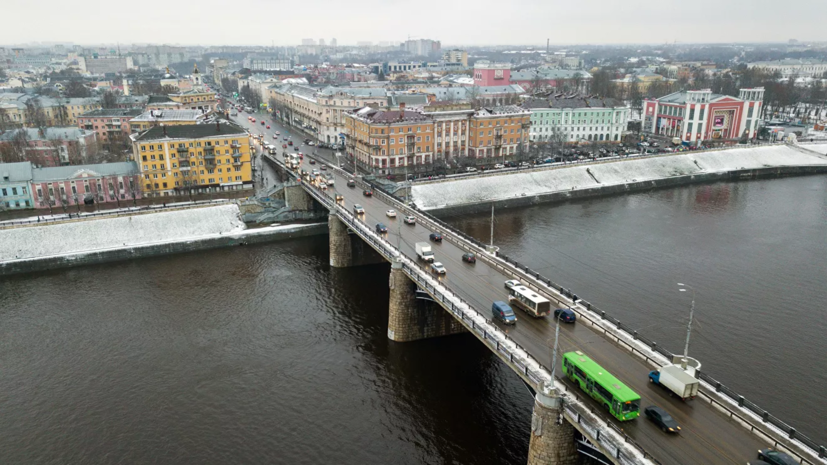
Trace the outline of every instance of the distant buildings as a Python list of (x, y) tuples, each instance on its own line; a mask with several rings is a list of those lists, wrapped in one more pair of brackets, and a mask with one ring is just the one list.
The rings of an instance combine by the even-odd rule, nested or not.
[(827, 71), (827, 61), (806, 60), (786, 59), (784, 60), (748, 63), (748, 68), (757, 68), (772, 72), (780, 72), (782, 77), (787, 78), (794, 76), (801, 77), (810, 77), (819, 78), (824, 76)]
[(647, 99), (644, 103), (642, 128), (644, 132), (679, 138), (686, 143), (699, 144), (707, 140), (718, 141), (732, 141), (744, 138), (751, 139), (756, 138), (764, 92), (764, 88), (740, 89), (739, 98), (712, 93), (709, 89), (673, 93), (658, 99)]
[(512, 71), (510, 63), (494, 63), (486, 61), (481, 61), (474, 64), (473, 80), (475, 86), (498, 86), (516, 84), (535, 93), (539, 90), (560, 90), (565, 87), (569, 87), (571, 91), (588, 92), (589, 84), (592, 77), (589, 73), (583, 70), (563, 69), (541, 66), (537, 68), (516, 71)]
[(531, 112), (530, 140), (534, 142), (556, 142), (560, 144), (571, 144), (581, 142), (620, 142), (627, 129), (631, 111), (629, 106), (619, 100), (592, 98), (576, 96), (572, 97), (554, 97), (546, 99), (533, 99), (526, 102), (521, 106)]
[(249, 135), (243, 128), (232, 123), (210, 124), (167, 126), (157, 126), (133, 136), (133, 158), (138, 162), (142, 178), (142, 189), (145, 196), (164, 196), (175, 195), (185, 192), (215, 192), (252, 188), (252, 161)]
[(91, 74), (122, 73), (135, 67), (131, 56), (108, 56), (89, 55), (79, 58), (79, 66)]
[(439, 53), (441, 49), (441, 43), (438, 41), (427, 39), (414, 39), (405, 41), (402, 45), (402, 49), (414, 55), (421, 56), (427, 56), (435, 53)]
[(44, 126), (77, 125), (77, 117), (84, 113), (101, 107), (99, 99), (95, 98), (55, 98), (19, 93), (0, 93), (0, 128), (11, 126), (29, 126), (33, 125)]
[(468, 53), (464, 50), (454, 49), (445, 51), (442, 58), (444, 62), (449, 63), (460, 63), (464, 67), (468, 67)]

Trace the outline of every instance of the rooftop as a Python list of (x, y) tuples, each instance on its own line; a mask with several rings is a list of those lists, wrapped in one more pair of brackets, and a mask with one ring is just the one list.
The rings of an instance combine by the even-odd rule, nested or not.
[(622, 101), (611, 98), (599, 98), (585, 97), (577, 95), (573, 96), (564, 96), (559, 95), (546, 99), (532, 99), (523, 103), (522, 107), (526, 109), (568, 109), (591, 108), (614, 108), (627, 106)]
[(156, 126), (142, 133), (135, 138), (136, 141), (148, 141), (170, 139), (195, 139), (217, 137), (235, 135), (246, 137), (246, 131), (241, 127), (233, 123), (221, 121), (221, 123), (166, 126)]
[(514, 114), (526, 113), (529, 111), (516, 105), (501, 105), (503, 106), (491, 107), (484, 107), (479, 109), (475, 114), (476, 117), (481, 117)]
[(35, 182), (45, 182), (85, 177), (84, 175), (91, 177), (138, 174), (139, 170), (135, 162), (119, 162), (115, 163), (92, 164), (86, 165), (73, 165), (54, 167), (36, 168), (32, 169), (32, 180)]
[(94, 135), (94, 131), (73, 127), (49, 127), (42, 130), (38, 128), (23, 128), (7, 131), (0, 133), (0, 141), (11, 140), (19, 131), (26, 131), (27, 139), (31, 141), (52, 140), (76, 140), (82, 137)]
[(371, 107), (364, 107), (351, 112), (353, 115), (370, 123), (388, 123), (411, 122), (421, 122), (428, 121), (427, 117), (419, 112), (411, 109), (405, 111), (397, 110), (378, 110)]
[(115, 108), (111, 109), (98, 109), (90, 111), (84, 113), (79, 117), (134, 117), (140, 115), (142, 111), (139, 109), (126, 109)]
[(0, 183), (5, 182), (15, 182), (30, 181), (32, 178), (32, 166), (31, 162), (21, 162), (17, 163), (4, 163), (0, 164)]
[(201, 110), (179, 109), (166, 109), (162, 110), (153, 110), (142, 113), (138, 117), (133, 118), (132, 122), (144, 122), (167, 121), (191, 121), (195, 122), (204, 116), (204, 114)]

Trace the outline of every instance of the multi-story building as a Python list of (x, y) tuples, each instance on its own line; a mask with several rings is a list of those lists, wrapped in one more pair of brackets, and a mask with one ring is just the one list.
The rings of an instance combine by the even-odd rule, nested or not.
[(509, 85), (511, 77), (511, 63), (494, 63), (487, 61), (479, 61), (474, 64), (473, 77), (475, 86), (496, 86)]
[(273, 109), (278, 119), (299, 128), (319, 142), (332, 143), (340, 143), (345, 130), (344, 119), (346, 111), (365, 106), (385, 107), (387, 103), (387, 95), (384, 88), (353, 88), (327, 87), (320, 89), (303, 85), (279, 85), (270, 87), (269, 95), (277, 106)]
[(34, 207), (40, 209), (67, 208), (78, 204), (117, 203), (136, 200), (142, 198), (141, 181), (139, 171), (136, 162), (118, 162), (114, 163), (95, 164), (32, 169), (31, 182), (31, 190)]
[(527, 148), (530, 111), (511, 105), (473, 110), (470, 105), (451, 102), (434, 102), (420, 109), (407, 109), (403, 102), (398, 110), (384, 110), (366, 107), (350, 111), (346, 115), (347, 147), (348, 155), (360, 169), (377, 174), (407, 174), (433, 171), (436, 164), (458, 164), (457, 158), (465, 158), (470, 164), (493, 163), (512, 160)]
[(250, 53), (245, 58), (243, 61), (243, 67), (255, 71), (281, 70), (284, 71), (293, 69), (293, 63), (290, 58), (280, 54)]
[(101, 107), (99, 99), (95, 98), (55, 98), (19, 93), (0, 93), (0, 127), (7, 126), (30, 126), (35, 124), (40, 125), (53, 126), (76, 125), (78, 116), (84, 113)]
[(49, 127), (47, 128), (20, 128), (0, 133), (0, 153), (6, 153), (13, 154), (16, 159), (30, 161), (36, 166), (57, 166), (65, 164), (80, 164), (86, 161), (87, 157), (97, 152), (96, 132), (75, 127)]
[(510, 83), (514, 84), (518, 84), (534, 93), (545, 90), (566, 90), (586, 93), (588, 91), (590, 82), (592, 78), (591, 74), (584, 70), (576, 69), (564, 69), (541, 66), (537, 68), (515, 71), (510, 74)]
[(222, 122), (213, 124), (166, 126), (156, 126), (142, 133), (132, 136), (134, 160), (139, 164), (142, 177), (144, 196), (167, 196), (189, 191), (194, 192), (214, 192), (253, 188), (250, 138), (243, 128), (232, 123)]
[(521, 106), (531, 112), (530, 141), (537, 142), (577, 143), (582, 142), (620, 142), (627, 129), (631, 111), (629, 106), (618, 100), (593, 98), (575, 96), (570, 98), (560, 97), (545, 99), (533, 99), (526, 102)]
[(218, 103), (215, 92), (195, 88), (192, 90), (175, 94), (169, 94), (170, 101), (180, 104), (180, 108), (185, 109), (200, 110), (206, 112), (214, 111), (217, 107)]
[(91, 74), (122, 73), (135, 67), (131, 56), (104, 56), (91, 55), (82, 57), (83, 64), (80, 66)]
[(642, 131), (669, 137), (679, 137), (683, 142), (699, 144), (705, 141), (736, 141), (742, 139), (752, 139), (756, 137), (760, 118), (764, 89), (760, 88), (740, 89), (739, 98), (725, 95), (714, 94), (708, 89), (694, 91), (676, 92), (657, 99), (648, 99), (644, 101)]
[(19, 162), (17, 163), (6, 163), (0, 164), (0, 211), (11, 209), (26, 209), (34, 207), (30, 189), (30, 183), (32, 179), (32, 166), (31, 162)]
[(806, 60), (792, 59), (784, 59), (784, 60), (761, 62), (747, 63), (748, 68), (757, 68), (772, 72), (779, 72), (783, 78), (788, 78), (793, 76), (802, 77), (806, 77), (823, 78), (827, 72), (827, 61)]
[(510, 161), (527, 149), (530, 121), (530, 111), (524, 109), (515, 105), (507, 105), (499, 107), (482, 108), (474, 113), (471, 119), (469, 138), (469, 157), (476, 158), (478, 163), (494, 163), (498, 161)]
[(442, 60), (448, 63), (460, 63), (464, 67), (468, 67), (468, 54), (466, 50), (453, 49), (443, 52)]
[(88, 112), (78, 117), (78, 127), (83, 129), (95, 131), (97, 134), (99, 144), (105, 146), (109, 145), (110, 140), (122, 140), (131, 133), (130, 120), (141, 114), (141, 110), (137, 109), (99, 109)]
[(165, 109), (163, 110), (150, 110), (139, 115), (131, 119), (129, 124), (131, 132), (142, 132), (161, 124), (168, 126), (181, 125), (190, 125), (202, 123), (207, 116), (202, 110), (172, 109)]
[(421, 56), (426, 56), (435, 53), (439, 53), (441, 49), (441, 43), (438, 41), (427, 39), (413, 39), (405, 41), (402, 45), (402, 49), (414, 55)]

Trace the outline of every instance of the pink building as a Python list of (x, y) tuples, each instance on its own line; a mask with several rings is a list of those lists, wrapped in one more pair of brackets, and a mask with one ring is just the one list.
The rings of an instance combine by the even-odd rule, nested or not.
[(708, 89), (694, 91), (676, 92), (657, 99), (648, 100), (644, 102), (643, 132), (678, 138), (685, 143), (699, 144), (706, 140), (719, 141), (736, 141), (743, 138), (752, 139), (756, 137), (764, 91), (763, 87), (762, 88), (741, 89), (738, 98), (726, 95), (714, 94)]
[(43, 167), (58, 166), (73, 163), (79, 164), (86, 160), (87, 156), (95, 153), (97, 149), (96, 135), (94, 131), (71, 127), (49, 127), (47, 128), (21, 128), (0, 133), (0, 145), (8, 145), (1, 150), (14, 150), (23, 160), (32, 162), (34, 166)]
[(474, 64), (474, 85), (479, 87), (496, 86), (504, 86), (510, 84), (511, 74), (511, 65), (507, 63), (493, 63), (486, 61), (481, 61)]
[(118, 203), (141, 199), (141, 189), (140, 174), (136, 162), (111, 163), (43, 168), (36, 168), (32, 170), (31, 192), (35, 208), (52, 209), (59, 207), (65, 208), (79, 204)]
[(114, 135), (121, 139), (130, 135), (130, 128), (129, 121), (143, 112), (139, 109), (126, 109), (116, 108), (114, 109), (98, 109), (83, 114), (78, 117), (78, 127), (84, 129), (94, 131), (97, 135), (97, 141), (104, 146), (107, 146)]

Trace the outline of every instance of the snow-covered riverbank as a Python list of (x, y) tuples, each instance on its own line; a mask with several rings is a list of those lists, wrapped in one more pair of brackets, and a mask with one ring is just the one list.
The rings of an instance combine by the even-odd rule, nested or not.
[[(412, 186), (412, 196), (418, 207), (427, 210), (485, 203), (564, 192), (591, 190), (642, 182), (699, 175), (781, 167), (827, 167), (827, 158), (813, 155), (793, 147), (778, 146), (749, 147), (707, 152), (690, 152), (676, 155), (566, 167), (561, 167), (485, 176), (417, 185)], [(817, 150), (809, 146), (810, 150)]]

